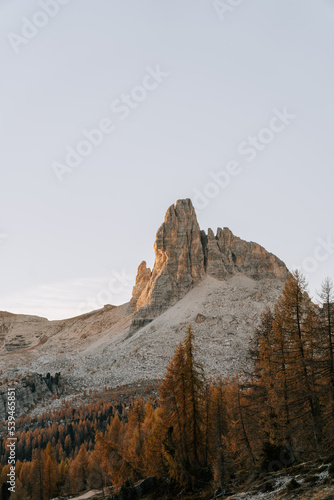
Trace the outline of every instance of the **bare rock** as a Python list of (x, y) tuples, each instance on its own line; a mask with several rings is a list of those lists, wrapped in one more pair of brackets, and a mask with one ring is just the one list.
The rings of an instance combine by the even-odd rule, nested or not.
[(238, 274), (242, 274), (254, 280), (270, 279), (285, 280), (289, 273), (284, 263), (274, 255), (268, 252), (257, 243), (247, 242), (237, 237), (227, 228), (218, 228), (216, 236), (210, 228), (208, 234), (200, 230), (195, 211), (190, 199), (178, 201), (167, 210), (164, 222), (158, 230), (154, 246), (155, 254), (155, 264), (152, 272), (146, 267), (146, 263), (142, 262), (139, 268), (131, 302), (131, 306), (137, 313), (131, 327), (131, 331), (136, 331), (140, 325), (145, 324), (165, 311), (182, 298), (207, 275), (219, 280), (227, 280)]
[(150, 280), (152, 275), (151, 269), (147, 267), (146, 262), (144, 261), (139, 265), (137, 273), (135, 286), (133, 288), (132, 298), (130, 304), (132, 309), (136, 309), (138, 299), (146, 287)]
[(206, 236), (204, 231), (202, 231), (202, 239), (204, 243), (203, 247), (206, 258), (205, 261), (205, 270), (207, 274), (217, 279), (223, 279), (227, 278), (229, 274), (233, 274), (234, 269), (233, 263), (231, 263), (228, 257), (223, 253), (219, 247), (217, 239), (213, 233), (212, 229), (208, 229), (208, 233)]
[(205, 321), (206, 317), (206, 316), (203, 315), (199, 313), (200, 314), (197, 314), (195, 322), (198, 324), (203, 323)]
[(287, 279), (289, 272), (285, 264), (273, 254), (268, 252), (263, 247), (256, 243), (252, 242), (247, 242), (237, 237), (227, 228), (222, 229), (218, 227), (216, 238), (217, 244), (221, 252), (224, 256), (230, 273), (234, 274), (239, 272), (255, 280), (266, 279)]
[(43, 401), (48, 404), (55, 395), (59, 397), (64, 391), (65, 385), (59, 373), (56, 373), (54, 377), (49, 373), (45, 376), (35, 373), (33, 373), (28, 376), (26, 376), (17, 381), (15, 385), (11, 385), (5, 384), (0, 387), (0, 421), (7, 419), (7, 390), (15, 388), (15, 412), (18, 417), (27, 413), (39, 402)]
[(158, 230), (154, 246), (155, 254), (155, 262), (151, 278), (137, 299), (135, 298), (137, 312), (139, 309), (142, 317), (155, 317), (182, 298), (187, 292), (201, 280), (204, 275), (204, 256), (200, 230), (194, 208), (190, 199), (178, 201), (167, 210), (164, 222)]

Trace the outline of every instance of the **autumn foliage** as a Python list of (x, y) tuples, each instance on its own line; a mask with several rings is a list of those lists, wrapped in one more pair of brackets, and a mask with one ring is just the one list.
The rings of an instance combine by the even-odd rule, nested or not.
[[(60, 494), (75, 494), (90, 488), (104, 489), (111, 486), (117, 489), (153, 475), (162, 481), (168, 479), (175, 488), (190, 490), (226, 488), (230, 484), (241, 484), (251, 476), (263, 470), (275, 471), (291, 465), (298, 460), (310, 459), (334, 453), (334, 292), (331, 280), (326, 280), (322, 288), (319, 305), (315, 305), (308, 295), (305, 279), (296, 272), (288, 279), (283, 292), (274, 309), (263, 312), (250, 345), (250, 358), (248, 366), (233, 378), (226, 380), (207, 380), (202, 367), (196, 360), (196, 340), (190, 326), (183, 341), (178, 345), (156, 393), (149, 398), (141, 397), (114, 405), (103, 400), (77, 408), (72, 407), (67, 403), (61, 410), (38, 417), (37, 421), (27, 417), (20, 420), (17, 450), (17, 499), (48, 500)], [(7, 468), (6, 440), (1, 443), (0, 487), (6, 480)]]

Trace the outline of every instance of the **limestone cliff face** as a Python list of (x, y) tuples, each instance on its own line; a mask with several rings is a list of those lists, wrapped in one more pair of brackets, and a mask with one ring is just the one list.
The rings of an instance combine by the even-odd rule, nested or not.
[(178, 201), (167, 210), (164, 222), (158, 230), (154, 247), (155, 253), (155, 264), (152, 272), (146, 267), (146, 263), (142, 262), (139, 268), (131, 302), (132, 308), (137, 311), (133, 325), (134, 329), (143, 326), (177, 302), (207, 275), (220, 280), (226, 280), (239, 273), (255, 280), (269, 279), (284, 280), (288, 277), (288, 271), (284, 263), (275, 256), (256, 243), (244, 241), (237, 237), (227, 228), (218, 228), (216, 236), (210, 228), (208, 234), (200, 230), (195, 211), (190, 199)]
[(155, 316), (180, 299), (196, 284), (204, 277), (204, 256), (200, 230), (195, 211), (190, 200), (179, 200), (179, 201), (168, 209), (164, 222), (158, 230), (154, 246), (155, 256), (155, 264), (150, 278), (145, 287), (143, 286), (149, 274), (144, 271), (143, 262), (139, 267), (136, 282), (133, 293), (132, 306), (141, 311), (141, 317)]
[[(28, 376), (25, 376), (15, 382), (14, 385), (16, 393), (15, 410), (18, 417), (26, 414), (35, 406), (42, 403), (49, 404), (55, 395), (60, 396), (64, 393), (66, 387), (58, 372), (54, 377), (47, 373), (47, 377), (36, 373), (33, 373)], [(6, 383), (0, 387), (0, 421), (7, 419), (7, 390), (14, 387), (11, 386)]]
[(151, 268), (147, 268), (147, 265), (145, 261), (143, 261), (138, 268), (135, 286), (133, 288), (132, 297), (130, 303), (132, 309), (136, 309), (138, 300), (142, 293), (144, 291), (152, 276)]
[(206, 273), (218, 279), (224, 279), (239, 272), (255, 280), (266, 279), (286, 279), (288, 276), (288, 271), (284, 263), (274, 255), (268, 252), (257, 243), (247, 242), (237, 237), (227, 228), (222, 229), (218, 228), (216, 236), (214, 236), (213, 231), (209, 228), (207, 239)]

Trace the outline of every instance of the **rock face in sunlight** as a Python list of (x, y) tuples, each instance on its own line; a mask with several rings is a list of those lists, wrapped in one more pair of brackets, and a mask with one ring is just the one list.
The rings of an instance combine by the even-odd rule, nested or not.
[(159, 315), (182, 298), (207, 275), (211, 276), (219, 280), (226, 280), (240, 273), (254, 280), (269, 279), (287, 279), (288, 271), (284, 263), (275, 256), (256, 243), (244, 241), (237, 237), (227, 228), (218, 228), (216, 236), (210, 228), (207, 234), (200, 230), (195, 211), (190, 199), (178, 201), (167, 210), (164, 222), (158, 230), (154, 247), (155, 253), (155, 261), (153, 272), (146, 268), (146, 263), (140, 264), (131, 302), (132, 307), (138, 311), (132, 326), (133, 331), (144, 323), (139, 320), (145, 320), (145, 324)]
[(152, 275), (151, 269), (147, 267), (146, 262), (144, 261), (139, 265), (137, 273), (135, 286), (133, 288), (132, 298), (130, 302), (132, 309), (136, 310), (139, 297), (140, 297), (151, 279)]
[[(200, 281), (204, 275), (204, 257), (200, 230), (195, 211), (190, 200), (179, 200), (176, 204), (171, 206), (167, 211), (164, 222), (158, 230), (154, 246), (155, 256), (155, 262), (152, 275), (138, 297), (136, 297), (137, 291), (137, 282), (134, 291), (133, 300), (135, 300), (136, 310), (141, 310), (141, 317), (155, 317), (180, 299)], [(141, 263), (138, 270), (137, 279), (140, 283), (143, 270)]]
[(203, 231), (203, 238), (205, 242), (206, 266), (206, 270), (207, 274), (218, 279), (225, 279), (239, 273), (256, 280), (265, 279), (286, 279), (289, 273), (284, 263), (274, 255), (268, 252), (257, 243), (247, 242), (237, 237), (227, 228), (222, 229), (218, 228), (216, 236), (210, 228), (207, 236)]

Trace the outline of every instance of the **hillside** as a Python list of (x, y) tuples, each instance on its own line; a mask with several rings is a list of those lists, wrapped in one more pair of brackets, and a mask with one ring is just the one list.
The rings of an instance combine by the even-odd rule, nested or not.
[(155, 264), (152, 272), (143, 261), (139, 267), (131, 301), (121, 306), (106, 305), (103, 309), (61, 321), (52, 321), (34, 316), (16, 315), (5, 312), (0, 312), (0, 370), (4, 370), (2, 377), (12, 379), (27, 373), (60, 373), (69, 395), (87, 388), (100, 389), (105, 386), (114, 386), (142, 379), (156, 379), (161, 377), (175, 347), (182, 339), (187, 326), (191, 323), (194, 330), (199, 359), (203, 364), (208, 374), (214, 377), (235, 373), (246, 361), (247, 345), (261, 312), (268, 305), (273, 305), (281, 292), (288, 274), (285, 264), (258, 244), (246, 242), (237, 237), (228, 229), (218, 229), (216, 237), (211, 229), (206, 233), (199, 228), (195, 212), (190, 200), (180, 200), (167, 210), (165, 220), (158, 231), (155, 243)]

